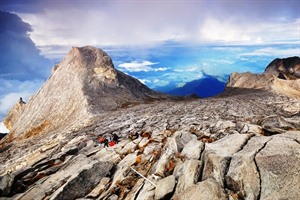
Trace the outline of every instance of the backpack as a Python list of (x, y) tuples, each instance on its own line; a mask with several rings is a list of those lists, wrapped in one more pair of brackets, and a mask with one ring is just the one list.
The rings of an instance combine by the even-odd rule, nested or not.
[(99, 143), (103, 143), (104, 142), (104, 138), (102, 137), (101, 136), (98, 140)]
[(113, 141), (109, 142), (109, 146), (111, 146), (111, 147), (115, 145), (115, 143), (116, 142)]

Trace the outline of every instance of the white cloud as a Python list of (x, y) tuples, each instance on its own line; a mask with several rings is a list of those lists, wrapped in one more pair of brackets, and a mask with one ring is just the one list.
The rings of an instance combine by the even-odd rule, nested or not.
[(165, 79), (155, 79), (154, 78), (153, 83), (155, 83), (155, 87), (162, 87), (166, 86), (171, 82), (169, 80)]
[(142, 61), (143, 62), (134, 61), (133, 62), (127, 63), (123, 63), (118, 65), (118, 67), (119, 67), (126, 71), (133, 72), (138, 72), (142, 71), (146, 72), (153, 71), (165, 71), (169, 68), (164, 67), (160, 67), (156, 68), (152, 67), (151, 66), (159, 64), (158, 62)]
[(227, 19), (218, 18), (214, 17), (206, 17), (204, 21), (199, 27), (198, 32), (198, 38), (194, 38), (198, 41), (203, 42), (208, 42), (230, 44), (247, 44), (251, 45), (260, 44), (275, 44), (280, 43), (299, 44), (300, 37), (299, 33), (300, 22), (300, 18), (294, 19), (290, 21), (286, 22), (287, 21), (274, 20), (273, 22), (267, 21), (254, 21), (242, 22), (234, 18), (225, 18)]
[(151, 83), (151, 80), (145, 79), (137, 79), (144, 84)]
[(8, 80), (2, 79), (0, 80), (1, 84), (0, 93), (1, 91), (0, 100), (0, 120), (6, 115), (13, 106), (19, 99), (22, 96), (23, 100), (28, 101), (29, 97), (32, 95), (40, 88), (44, 81), (42, 80), (23, 81), (13, 80)]
[(6, 127), (3, 122), (0, 122), (0, 133), (9, 133), (9, 131)]
[(264, 56), (281, 57), (288, 57), (300, 55), (300, 48), (281, 49), (278, 48), (269, 47), (267, 48), (262, 48), (254, 50), (255, 51), (239, 54), (239, 56)]
[(38, 5), (40, 11), (35, 13), (27, 13), (19, 11), (18, 14), (24, 21), (29, 23), (33, 27), (33, 31), (30, 36), (37, 46), (57, 45), (76, 46), (92, 45), (101, 47), (106, 46), (121, 46), (156, 45), (171, 41), (171, 42), (199, 44), (207, 43), (246, 44), (254, 44), (269, 43), (281, 41), (286, 42), (299, 42), (299, 26), (300, 20), (299, 9), (299, 2), (290, 0), (287, 4), (283, 1), (266, 1), (255, 3), (251, 1), (240, 2), (234, 1), (115, 1), (85, 1), (71, 2), (67, 1), (63, 3), (58, 7), (47, 1)]

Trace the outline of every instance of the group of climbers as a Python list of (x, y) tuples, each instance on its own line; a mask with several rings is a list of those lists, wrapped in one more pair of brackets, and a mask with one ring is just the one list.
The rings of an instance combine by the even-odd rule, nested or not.
[(110, 136), (106, 137), (100, 137), (99, 136), (98, 141), (100, 144), (104, 144), (104, 147), (115, 146), (113, 145), (118, 144), (119, 140), (120, 137), (117, 134), (113, 133)]
[[(110, 135), (106, 136), (102, 136), (98, 138), (99, 145), (104, 144), (104, 147), (110, 147), (114, 146), (114, 145), (119, 143), (119, 141), (120, 137), (117, 134), (113, 133)], [(138, 138), (141, 135), (137, 132), (133, 132), (135, 133), (130, 133), (128, 134), (128, 138), (131, 142), (132, 141)]]

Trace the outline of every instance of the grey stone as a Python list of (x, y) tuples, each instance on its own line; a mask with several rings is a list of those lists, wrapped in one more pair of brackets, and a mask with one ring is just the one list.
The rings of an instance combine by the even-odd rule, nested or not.
[(251, 136), (252, 135), (244, 134), (232, 134), (234, 135), (229, 135), (213, 143), (207, 144), (206, 145), (204, 152), (204, 162), (205, 160), (203, 171), (202, 180), (205, 180), (209, 178), (214, 178), (223, 188), (224, 184), (224, 180), (225, 174), (230, 163), (231, 157), (237, 152), (242, 149), (242, 148)]
[(181, 171), (176, 188), (175, 194), (176, 194), (180, 193), (193, 185), (197, 182), (199, 178), (201, 165), (201, 161), (191, 159), (193, 160), (189, 160), (185, 161), (182, 167)]
[(78, 198), (83, 197), (92, 189), (96, 186), (101, 178), (107, 175), (112, 167), (112, 163), (107, 163), (99, 161), (93, 160), (82, 155), (80, 155), (68, 162), (68, 164), (42, 182), (38, 183), (32, 187), (29, 191), (25, 192), (20, 198), (20, 200), (33, 199), (41, 199), (47, 196), (51, 199), (63, 199)]
[(214, 179), (210, 178), (202, 182), (200, 182), (190, 187), (184, 191), (177, 195), (172, 199), (176, 200), (222, 200), (226, 200), (228, 199), (227, 196), (222, 188)]
[(233, 191), (233, 192), (238, 193), (240, 197), (247, 200), (258, 199), (260, 190), (260, 177), (259, 172), (254, 159), (256, 155), (264, 146), (271, 138), (267, 137), (259, 136), (261, 137), (252, 137), (244, 147), (243, 149), (232, 156), (231, 162), (227, 174), (225, 178), (227, 187)]
[(268, 200), (269, 199), (298, 199), (300, 195), (300, 175), (299, 171), (300, 161), (300, 146), (298, 142), (289, 138), (277, 137), (273, 137), (260, 152), (256, 155), (255, 160), (260, 173), (261, 185), (260, 198)]
[(155, 199), (164, 199), (173, 192), (176, 183), (175, 178), (175, 176), (171, 175), (169, 176), (164, 178), (158, 181), (156, 186), (155, 193)]
[(191, 139), (187, 144), (186, 143), (181, 153), (184, 156), (188, 159), (200, 159), (200, 157), (201, 153), (204, 148), (204, 143), (195, 139)]

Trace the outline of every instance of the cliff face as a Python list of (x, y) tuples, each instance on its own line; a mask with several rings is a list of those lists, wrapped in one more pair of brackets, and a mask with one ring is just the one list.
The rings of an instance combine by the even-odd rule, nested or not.
[(290, 57), (292, 58), (280, 59), (276, 59), (269, 64), (263, 74), (253, 74), (249, 72), (243, 73), (235, 73), (231, 74), (226, 86), (228, 92), (228, 88), (239, 88), (256, 89), (260, 89), (279, 94), (292, 97), (299, 98), (300, 96), (300, 57)]
[(272, 74), (278, 77), (278, 78), (290, 80), (299, 79), (300, 77), (300, 58), (296, 56), (294, 57), (292, 57), (280, 59), (279, 58), (275, 59), (266, 67), (265, 72), (265, 73), (270, 74)]
[(65, 59), (58, 65), (53, 68), (51, 76), (42, 87), (29, 101), (22, 109), (22, 114), (18, 107), (14, 107), (4, 121), (11, 130), (10, 137), (16, 137), (20, 135), (26, 138), (44, 132), (61, 128), (66, 129), (74, 128), (82, 126), (90, 120), (93, 116), (103, 112), (138, 103), (148, 100), (166, 98), (166, 96), (154, 92), (137, 80), (115, 69), (111, 59), (103, 50), (88, 46), (80, 48), (72, 48)]

